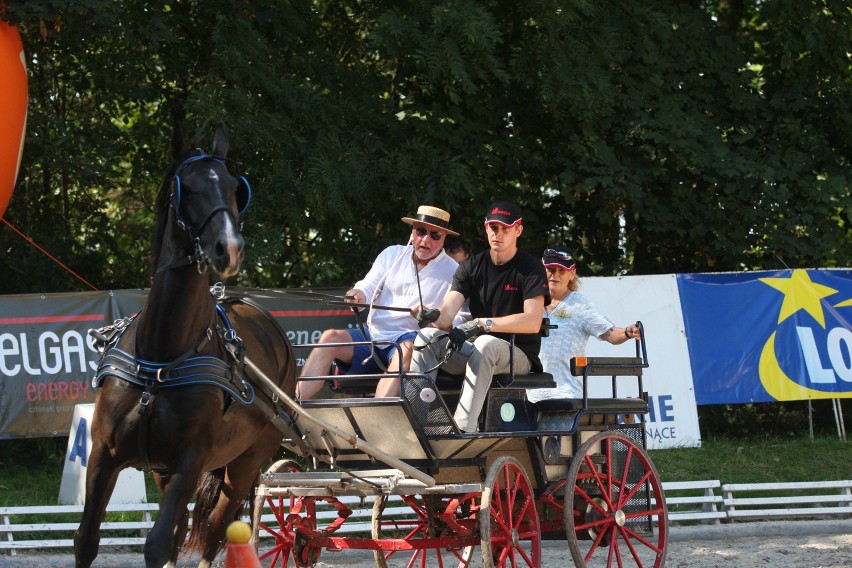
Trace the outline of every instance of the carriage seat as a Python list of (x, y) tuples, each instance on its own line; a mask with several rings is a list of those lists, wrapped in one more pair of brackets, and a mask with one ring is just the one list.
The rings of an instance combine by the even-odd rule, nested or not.
[[(647, 402), (640, 398), (589, 398), (585, 409), (591, 411), (609, 413), (613, 412), (620, 413), (637, 413), (644, 414), (649, 412), (649, 407)], [(559, 411), (576, 412), (584, 409), (583, 399), (579, 398), (575, 399), (547, 399), (536, 402), (535, 407), (537, 411)]]
[[(502, 374), (494, 376), (486, 400), (484, 411), (480, 417), (480, 430), (488, 432), (509, 432), (532, 431), (536, 429), (535, 413), (532, 404), (527, 400), (526, 389), (553, 388), (556, 384), (551, 373), (540, 372), (523, 375)], [(439, 372), (436, 381), (439, 390), (444, 394), (456, 393), (460, 391), (464, 375), (451, 375)]]
[(533, 406), (533, 411), (536, 418), (536, 427), (538, 431), (574, 431), (579, 426), (624, 423), (634, 423), (638, 415), (646, 415), (649, 411), (649, 404), (642, 398), (589, 398), (585, 406), (582, 398), (567, 398), (563, 399), (547, 399), (536, 402)]
[[(360, 377), (341, 378), (348, 373), (350, 365), (338, 359), (333, 359), (330, 374), (339, 378), (329, 381), (329, 386), (332, 392), (340, 394), (348, 394), (363, 397), (368, 397), (374, 393), (378, 378)], [(543, 372), (517, 376), (513, 374), (495, 375), (490, 389), (518, 389), (551, 388), (556, 386), (552, 375)], [(463, 375), (453, 375), (443, 372), (439, 368), (435, 382), (439, 391), (448, 394), (459, 394), (463, 380)], [(550, 320), (546, 317), (542, 319), (542, 323), (539, 334), (543, 337), (548, 337), (550, 330), (559, 327), (550, 324)], [(514, 334), (509, 342), (514, 347)]]
[(360, 397), (372, 396), (376, 389), (377, 382), (379, 377), (373, 378), (345, 378), (350, 365), (338, 359), (334, 359), (332, 363), (330, 374), (338, 378), (328, 381), (329, 388), (333, 393), (354, 395)]

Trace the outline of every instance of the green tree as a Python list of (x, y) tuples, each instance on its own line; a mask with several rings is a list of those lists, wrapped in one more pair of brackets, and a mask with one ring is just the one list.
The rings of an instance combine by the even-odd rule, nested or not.
[[(258, 286), (347, 285), (363, 273), (379, 249), (407, 235), (399, 219), (424, 202), (451, 210), (454, 224), (478, 251), (485, 247), (480, 220), (489, 201), (507, 197), (523, 205), (527, 227), (521, 246), (536, 252), (555, 239), (575, 248), (584, 271), (599, 274), (732, 270), (852, 264), (849, 164), (850, 41), (852, 9), (841, 0), (631, 1), (604, 4), (587, 1), (523, 0), (244, 2), (186, 0), (163, 5), (141, 2), (31, 0), (9, 6), (5, 16), (22, 30), (30, 73), (30, 113), (24, 161), (7, 218), (98, 287), (146, 287), (153, 198), (166, 165), (169, 134), (177, 122), (206, 142), (212, 124), (223, 120), (230, 128), (233, 156), (254, 185), (255, 199), (243, 222), (249, 250), (239, 284)], [(1, 234), (6, 293), (70, 290), (83, 287), (7, 230)]]

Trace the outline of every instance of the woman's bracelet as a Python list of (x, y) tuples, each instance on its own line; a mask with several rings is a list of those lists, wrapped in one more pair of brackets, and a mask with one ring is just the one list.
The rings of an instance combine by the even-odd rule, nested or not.
[(624, 333), (626, 337), (626, 338), (630, 339), (630, 335), (628, 333), (628, 327), (625, 327)]

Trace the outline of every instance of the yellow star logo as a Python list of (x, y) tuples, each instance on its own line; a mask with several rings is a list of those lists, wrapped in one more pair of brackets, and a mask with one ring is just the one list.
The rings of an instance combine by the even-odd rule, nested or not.
[(778, 324), (801, 309), (803, 309), (809, 314), (824, 328), (826, 327), (824, 314), (821, 303), (822, 299), (839, 291), (813, 282), (812, 282), (806, 270), (798, 269), (793, 271), (791, 278), (759, 278), (762, 282), (778, 290), (785, 295), (779, 315)]

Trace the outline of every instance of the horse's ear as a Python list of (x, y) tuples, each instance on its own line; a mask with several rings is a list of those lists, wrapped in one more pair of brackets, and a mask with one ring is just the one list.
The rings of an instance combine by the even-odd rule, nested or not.
[(212, 151), (211, 150), (212, 155), (225, 158), (229, 148), (229, 142), (224, 124), (220, 123), (217, 127), (214, 135)]
[(184, 138), (182, 126), (180, 122), (175, 122), (173, 130), (171, 144), (171, 151), (172, 159), (176, 162), (182, 158), (184, 153)]
[(185, 119), (185, 111), (181, 101), (174, 101), (170, 107), (173, 129), (171, 144), (171, 150), (172, 160), (176, 162), (183, 158), (186, 150), (185, 145), (183, 126)]

